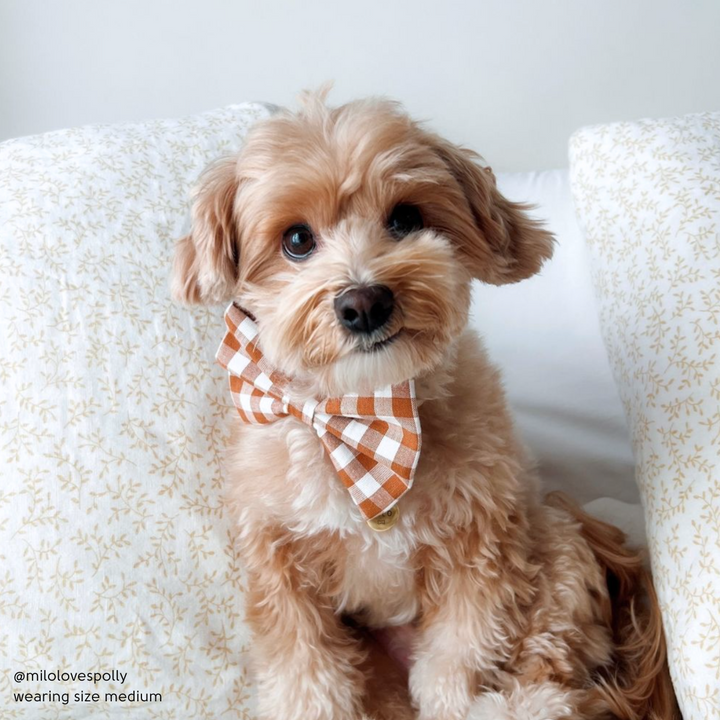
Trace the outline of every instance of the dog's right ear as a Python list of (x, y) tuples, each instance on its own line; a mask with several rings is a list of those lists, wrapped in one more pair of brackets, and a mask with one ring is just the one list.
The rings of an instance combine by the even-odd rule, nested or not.
[(497, 189), (495, 177), (489, 169), (481, 167), (476, 161), (480, 158), (474, 153), (431, 134), (430, 140), (434, 150), (443, 161), (464, 194), (468, 209), (473, 220), (473, 227), (463, 233), (460, 239), (460, 245), (472, 275), (483, 282), (498, 285), (515, 282), (529, 277), (538, 272), (545, 261), (552, 256), (554, 237), (540, 223), (529, 215), (530, 206), (508, 200)]
[(232, 297), (238, 278), (239, 245), (238, 226), (234, 208), (239, 185), (237, 163), (237, 158), (228, 158), (213, 164), (204, 171), (194, 192), (191, 233), (177, 242), (172, 275), (172, 295), (175, 300), (187, 303), (215, 303), (226, 302)]

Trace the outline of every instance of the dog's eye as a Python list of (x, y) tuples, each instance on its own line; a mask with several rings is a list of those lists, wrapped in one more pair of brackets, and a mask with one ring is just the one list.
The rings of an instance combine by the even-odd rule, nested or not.
[(312, 231), (307, 225), (297, 224), (287, 229), (283, 235), (282, 244), (283, 250), (286, 256), (291, 259), (296, 261), (306, 259), (314, 250), (316, 246), (316, 242)]
[(395, 206), (387, 220), (387, 226), (391, 234), (398, 239), (402, 238), (424, 227), (422, 216), (418, 208), (412, 205), (403, 203)]

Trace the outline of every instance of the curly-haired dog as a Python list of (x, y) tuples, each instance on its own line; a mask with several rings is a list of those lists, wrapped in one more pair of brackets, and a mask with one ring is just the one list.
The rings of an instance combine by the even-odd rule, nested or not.
[[(248, 621), (252, 625), (261, 717), (271, 720), (357, 720), (368, 717), (455, 720), (490, 718), (678, 718), (668, 673), (660, 617), (650, 582), (640, 558), (624, 548), (621, 532), (586, 515), (560, 496), (542, 500), (513, 428), (499, 378), (474, 334), (466, 329), (472, 279), (494, 284), (517, 282), (536, 273), (552, 253), (552, 235), (497, 191), (493, 175), (470, 153), (423, 129), (391, 102), (368, 100), (329, 109), (321, 96), (307, 96), (299, 113), (281, 112), (252, 129), (239, 156), (216, 163), (203, 175), (194, 200), (192, 232), (178, 244), (173, 280), (175, 297), (190, 302), (236, 302), (229, 311), (225, 363), (233, 373), (234, 353), (246, 353), (240, 364), (265, 380), (230, 379), (241, 417), (228, 458), (229, 495), (237, 511), (239, 542), (248, 572)], [(386, 469), (375, 464), (384, 440), (377, 440), (366, 458), (341, 449), (370, 480), (347, 476), (329, 442), (349, 431), (319, 430), (318, 416), (341, 404), (327, 398), (351, 398), (353, 406), (340, 425), (364, 417), (364, 402), (394, 404), (377, 389), (390, 387), (403, 394), (400, 431), (383, 414), (361, 421), (390, 433), (395, 460)], [(382, 650), (369, 630), (413, 624), (409, 678)], [(412, 428), (416, 418), (422, 430), (420, 459)], [(379, 533), (377, 521), (377, 514), (395, 527)], [(411, 439), (403, 449), (392, 438)]]

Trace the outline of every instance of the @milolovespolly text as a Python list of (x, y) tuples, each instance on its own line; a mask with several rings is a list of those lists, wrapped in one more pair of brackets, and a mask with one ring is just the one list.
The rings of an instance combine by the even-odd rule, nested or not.
[(102, 682), (117, 682), (124, 684), (128, 674), (118, 670), (81, 672), (67, 671), (58, 669), (50, 671), (43, 670), (29, 671), (17, 671), (14, 675), (14, 679), (17, 684), (25, 681), (32, 682), (91, 682), (95, 683)]

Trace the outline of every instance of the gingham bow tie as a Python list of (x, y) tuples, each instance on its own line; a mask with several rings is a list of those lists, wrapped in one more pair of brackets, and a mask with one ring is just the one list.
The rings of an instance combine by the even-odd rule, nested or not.
[(234, 302), (226, 309), (225, 318), (228, 330), (216, 354), (217, 361), (228, 370), (231, 395), (240, 417), (247, 423), (268, 423), (291, 415), (314, 428), (327, 452), (341, 480), (366, 519), (371, 520), (392, 508), (401, 496), (410, 489), (420, 453), (421, 434), (413, 380), (384, 388), (369, 396), (349, 394), (339, 398), (294, 403), (283, 391), (288, 381), (267, 362), (258, 346), (258, 327)]

